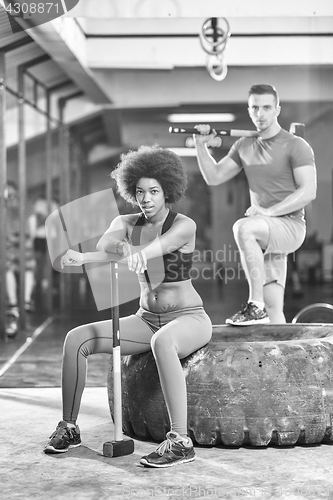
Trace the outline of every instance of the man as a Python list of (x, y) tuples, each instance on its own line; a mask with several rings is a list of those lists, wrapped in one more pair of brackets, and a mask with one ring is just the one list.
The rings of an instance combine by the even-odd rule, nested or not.
[[(14, 336), (17, 332), (17, 325), (19, 316), (18, 303), (18, 287), (17, 280), (19, 275), (20, 261), (20, 254), (19, 235), (20, 231), (19, 208), (19, 198), (17, 186), (13, 181), (9, 181), (5, 191), (7, 206), (6, 243), (6, 284), (8, 304), (7, 311), (7, 321), (6, 332), (7, 336)], [(35, 260), (32, 242), (32, 239), (27, 228), (26, 230), (24, 245), (25, 259), (25, 289), (24, 293), (25, 303), (25, 309), (31, 313), (33, 310), (31, 299), (34, 287), (34, 276)]]
[(287, 255), (297, 250), (304, 241), (306, 229), (304, 215), (304, 207), (316, 197), (316, 170), (313, 150), (306, 141), (282, 129), (278, 122), (281, 109), (277, 92), (271, 85), (260, 84), (252, 86), (249, 92), (248, 105), (249, 116), (259, 132), (257, 137), (242, 137), (235, 142), (226, 156), (216, 163), (207, 150), (207, 143), (216, 136), (216, 132), (210, 130), (209, 125), (196, 125), (197, 132), (195, 139), (199, 167), (207, 184), (213, 186), (226, 182), (244, 170), (249, 184), (251, 206), (245, 211), (245, 218), (238, 219), (233, 227), (234, 237), (240, 253), (241, 262), (249, 285), (249, 295), (247, 305), (225, 322), (229, 324), (241, 326), (265, 323), (286, 323), (283, 308), (287, 266)]

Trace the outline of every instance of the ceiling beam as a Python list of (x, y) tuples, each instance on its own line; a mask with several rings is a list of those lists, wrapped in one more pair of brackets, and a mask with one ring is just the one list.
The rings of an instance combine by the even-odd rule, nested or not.
[[(146, 38), (134, 37), (132, 38), (88, 38), (87, 43), (87, 62), (90, 68), (102, 68), (109, 69), (120, 68), (143, 69), (172, 69), (176, 67), (200, 67), (205, 66), (206, 54), (200, 45), (199, 38)], [(268, 66), (333, 65), (333, 36), (298, 36), (278, 37), (274, 36), (264, 37), (235, 37), (231, 36), (225, 51), (225, 55), (228, 66)]]
[[(134, 19), (130, 18), (78, 18), (77, 21), (80, 25), (87, 36), (100, 36), (121, 37), (139, 36), (143, 37), (162, 36), (198, 36), (202, 28), (205, 18), (162, 18), (156, 19), (138, 18)], [(251, 35), (266, 34), (314, 34), (333, 33), (333, 17), (280, 17), (276, 18), (248, 17), (228, 17), (231, 32), (233, 36), (251, 34)]]
[(95, 102), (100, 104), (111, 103), (110, 99), (105, 93), (96, 80), (85, 60), (85, 37), (80, 28), (77, 24), (74, 19), (63, 19), (62, 17), (38, 26), (33, 26), (33, 21), (30, 20), (17, 18), (17, 22), (25, 29), (29, 35), (52, 59), (77, 86), (80, 89)]
[(23, 38), (22, 38), (11, 43), (2, 47), (1, 46), (1, 50), (7, 53), (13, 50), (15, 50), (33, 42), (33, 41), (31, 38), (27, 37)]
[(231, 67), (225, 80), (221, 82), (214, 81), (209, 75), (205, 68), (183, 68), (172, 71), (140, 70), (131, 70), (127, 69), (115, 71), (96, 70), (96, 76), (103, 83), (103, 87), (109, 90), (118, 108), (124, 108), (128, 107), (141, 108), (168, 106), (176, 107), (182, 104), (209, 103), (219, 105), (223, 103), (246, 101), (248, 89), (255, 83), (265, 82), (277, 86), (282, 102), (294, 101), (311, 102), (332, 101), (333, 73), (329, 68), (321, 67), (302, 67), (292, 66), (276, 68), (275, 67)]
[(95, 18), (173, 18), (240, 17), (306, 17), (333, 16), (333, 2), (326, 0), (280, 0), (278, 3), (265, 0), (258, 0), (254, 1), (244, 0), (207, 0), (203, 2), (190, 0), (165, 0), (161, 1), (153, 0), (97, 0), (82, 0), (66, 15), (72, 17)]

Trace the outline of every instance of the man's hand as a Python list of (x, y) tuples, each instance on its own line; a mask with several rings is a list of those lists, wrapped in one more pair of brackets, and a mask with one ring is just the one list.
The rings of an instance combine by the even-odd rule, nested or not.
[(193, 135), (195, 143), (200, 144), (207, 144), (208, 147), (220, 147), (222, 143), (222, 139), (220, 137), (216, 137), (216, 132), (213, 128), (212, 131), (210, 125), (202, 124), (199, 125), (195, 125), (194, 129), (198, 130), (198, 134)]
[(257, 215), (272, 216), (272, 214), (269, 208), (264, 208), (259, 206), (251, 205), (246, 211), (244, 215), (247, 217), (253, 216)]
[(74, 250), (70, 249), (66, 252), (66, 254), (62, 256), (60, 263), (61, 265), (61, 269), (62, 269), (66, 266), (82, 266), (84, 263), (84, 258), (83, 254)]

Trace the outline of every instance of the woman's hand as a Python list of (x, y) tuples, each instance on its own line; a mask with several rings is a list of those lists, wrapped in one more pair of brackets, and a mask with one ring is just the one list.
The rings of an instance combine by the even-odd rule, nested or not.
[(61, 265), (61, 269), (62, 269), (66, 266), (82, 266), (84, 263), (84, 258), (83, 254), (74, 250), (70, 249), (66, 252), (66, 254), (62, 256), (60, 263)]
[(128, 244), (126, 250), (126, 255), (128, 263), (128, 266), (129, 270), (136, 272), (137, 274), (142, 273), (146, 270), (147, 270), (147, 259), (145, 254), (144, 251), (135, 251), (135, 248)]
[(127, 258), (128, 266), (129, 270), (133, 271), (137, 273), (143, 273), (147, 268), (147, 259), (144, 251), (139, 250), (135, 247), (125, 241), (117, 242), (116, 248), (116, 252), (122, 257)]

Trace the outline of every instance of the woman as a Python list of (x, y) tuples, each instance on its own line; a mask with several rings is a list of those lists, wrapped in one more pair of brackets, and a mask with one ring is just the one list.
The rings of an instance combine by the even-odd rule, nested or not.
[[(123, 198), (140, 208), (140, 213), (116, 217), (97, 245), (97, 251), (83, 254), (70, 249), (62, 259), (62, 265), (80, 265), (90, 262), (100, 262), (127, 258), (129, 269), (137, 273), (140, 286), (140, 309), (134, 314), (120, 319), (121, 351), (123, 355), (137, 354), (151, 350), (155, 358), (161, 385), (169, 416), (171, 428), (162, 444), (154, 451), (140, 460), (143, 465), (154, 467), (167, 467), (175, 464), (193, 461), (195, 457), (192, 440), (187, 436), (187, 405), (186, 382), (180, 360), (205, 345), (211, 339), (212, 327), (211, 322), (203, 308), (202, 300), (192, 285), (190, 272), (195, 242), (196, 224), (189, 217), (172, 211), (168, 206), (178, 201), (185, 192), (187, 180), (180, 158), (170, 151), (155, 146), (141, 148), (123, 155), (120, 163), (112, 174), (117, 183), (118, 191)], [(81, 445), (80, 432), (76, 422), (86, 375), (86, 356), (96, 353), (112, 353), (111, 319), (78, 327), (69, 332), (65, 340), (63, 363), (63, 420), (58, 425), (44, 451), (48, 453), (66, 452), (69, 447)], [(160, 259), (164, 267), (164, 277), (157, 286), (150, 282), (149, 263)]]

